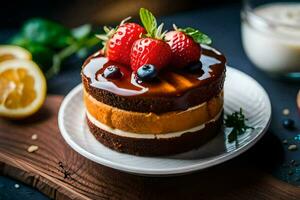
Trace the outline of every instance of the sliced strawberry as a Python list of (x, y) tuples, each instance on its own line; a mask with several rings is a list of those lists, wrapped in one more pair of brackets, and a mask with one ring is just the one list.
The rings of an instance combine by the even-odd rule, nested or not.
[(204, 34), (197, 30), (192, 28), (180, 29), (178, 29), (174, 24), (174, 31), (167, 32), (165, 38), (172, 50), (172, 59), (171, 63), (172, 67), (181, 68), (183, 68), (189, 65), (194, 63), (199, 62), (199, 61), (201, 54), (201, 48), (200, 43), (205, 44), (210, 44), (211, 42), (210, 38)]
[(145, 29), (141, 26), (135, 23), (124, 23), (124, 20), (116, 29), (117, 30), (113, 29), (109, 30), (106, 26), (104, 30), (106, 31), (107, 35), (99, 35), (98, 37), (104, 41), (104, 49), (105, 53), (109, 60), (121, 63), (129, 66), (130, 64), (130, 54), (133, 43), (141, 37), (141, 35), (145, 33)]
[(140, 10), (140, 17), (143, 24), (147, 32), (144, 38), (135, 41), (132, 47), (131, 52), (130, 59), (131, 67), (135, 72), (141, 66), (146, 64), (150, 64), (154, 65), (157, 70), (159, 70), (164, 67), (165, 67), (169, 64), (171, 57), (171, 49), (169, 45), (164, 41), (164, 37), (166, 32), (162, 32), (163, 24), (157, 26), (156, 19), (152, 13), (146, 9), (142, 8)]
[(157, 70), (159, 70), (169, 64), (171, 57), (171, 50), (168, 44), (165, 42), (161, 40), (150, 38), (143, 38), (134, 42), (131, 53), (130, 57), (131, 61), (131, 67), (133, 71), (137, 71), (138, 68), (145, 64), (150, 64), (154, 65)]

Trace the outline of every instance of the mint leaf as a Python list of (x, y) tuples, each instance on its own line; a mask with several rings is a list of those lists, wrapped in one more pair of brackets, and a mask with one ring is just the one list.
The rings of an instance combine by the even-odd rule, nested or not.
[(231, 132), (229, 133), (227, 137), (228, 137), (228, 142), (231, 143), (235, 141), (238, 142), (238, 135), (237, 130), (233, 128)]
[(145, 28), (149, 36), (154, 37), (157, 30), (157, 22), (155, 16), (148, 10), (144, 8), (140, 8), (139, 14), (143, 25)]
[(231, 128), (232, 128), (232, 130), (228, 135), (228, 142), (231, 143), (235, 141), (236, 141), (236, 144), (238, 144), (238, 135), (242, 135), (243, 134), (249, 129), (254, 129), (254, 128), (247, 125), (246, 124), (246, 119), (243, 113), (242, 108), (239, 109), (241, 110), (233, 112), (231, 115), (227, 115), (225, 119), (224, 118), (225, 126)]
[(179, 29), (179, 31), (183, 32), (193, 38), (193, 39), (196, 43), (210, 45), (212, 42), (211, 38), (205, 34), (196, 29), (189, 27), (183, 29)]

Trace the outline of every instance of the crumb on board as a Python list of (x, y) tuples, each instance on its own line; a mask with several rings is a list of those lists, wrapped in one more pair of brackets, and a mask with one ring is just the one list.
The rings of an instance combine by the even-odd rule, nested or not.
[(38, 139), (38, 135), (37, 134), (33, 134), (31, 137), (32, 140), (37, 140)]
[(15, 184), (14, 186), (16, 189), (20, 188), (20, 185), (19, 184)]
[(39, 147), (35, 145), (32, 145), (28, 147), (27, 151), (30, 153), (32, 153), (38, 150)]

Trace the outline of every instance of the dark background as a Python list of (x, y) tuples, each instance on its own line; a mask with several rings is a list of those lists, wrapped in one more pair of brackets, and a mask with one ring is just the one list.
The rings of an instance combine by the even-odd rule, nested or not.
[(200, 0), (196, 1), (188, 0), (43, 0), (39, 1), (35, 0), (9, 0), (5, 1), (1, 1), (0, 10), (0, 20), (1, 28), (14, 28), (19, 26), (27, 19), (33, 17), (44, 17), (58, 21), (70, 27), (78, 26), (78, 25), (86, 23), (98, 24), (113, 24), (129, 16), (136, 17), (138, 12), (137, 12), (140, 7), (144, 7), (154, 12), (156, 16), (161, 16), (179, 12), (198, 9), (205, 9), (209, 7), (219, 7), (234, 2), (238, 2), (242, 0)]
[[(116, 24), (122, 19), (128, 16), (137, 16), (137, 12), (140, 7), (144, 7), (149, 9), (159, 17), (159, 21), (165, 21), (166, 28), (170, 28), (173, 23), (183, 26), (189, 26), (201, 29), (213, 38), (213, 46), (225, 54), (229, 65), (238, 69), (248, 74), (258, 81), (266, 90), (270, 97), (272, 104), (272, 120), (270, 128), (266, 135), (253, 149), (257, 151), (251, 154), (254, 159), (255, 164), (259, 165), (263, 163), (268, 163), (268, 170), (275, 176), (291, 184), (300, 185), (300, 167), (297, 168), (292, 176), (287, 176), (287, 169), (282, 166), (294, 159), (300, 163), (300, 151), (291, 152), (287, 150), (287, 146), (282, 144), (282, 139), (288, 139), (292, 140), (298, 134), (300, 134), (300, 119), (295, 102), (296, 95), (300, 87), (300, 82), (289, 82), (271, 78), (256, 68), (248, 59), (243, 50), (241, 42), (240, 25), (241, 21), (240, 17), (240, 13), (242, 6), (242, 2), (238, 0), (201, 0), (196, 2), (189, 0), (167, 0), (163, 1), (155, 0), (146, 0), (142, 1), (132, 0), (127, 1), (123, 0), (65, 0), (23, 1), (9, 0), (1, 2), (0, 11), (0, 43), (4, 43), (8, 38), (12, 36), (25, 20), (32, 17), (43, 17), (58, 21), (70, 27), (74, 27), (86, 23), (92, 23), (97, 30), (100, 30), (103, 24)], [(65, 95), (75, 86), (80, 83), (80, 69), (82, 61), (76, 61), (48, 82), (48, 92), (52, 94), (60, 94)], [(0, 175), (0, 200), (5, 199), (44, 199), (45, 197), (36, 191), (20, 183), (21, 187), (17, 189), (14, 188), (15, 181)], [(291, 132), (286, 130), (282, 127), (281, 122), (285, 117), (281, 114), (284, 108), (290, 109), (291, 113), (289, 117), (295, 120), (297, 129)], [(271, 142), (270, 138), (274, 138), (275, 142)], [(297, 142), (299, 149), (300, 147), (300, 141)]]

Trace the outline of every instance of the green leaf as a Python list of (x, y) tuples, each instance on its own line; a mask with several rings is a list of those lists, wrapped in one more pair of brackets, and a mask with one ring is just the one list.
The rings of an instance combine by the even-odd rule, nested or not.
[(228, 135), (228, 142), (230, 143), (236, 141), (236, 144), (238, 144), (238, 135), (242, 135), (243, 134), (249, 129), (254, 129), (254, 128), (247, 125), (246, 125), (245, 121), (247, 120), (244, 115), (241, 107), (240, 110), (232, 113), (231, 115), (227, 115), (225, 119), (224, 119), (226, 127), (228, 127), (232, 128), (232, 130)]
[(155, 16), (148, 10), (144, 8), (140, 8), (139, 14), (143, 25), (145, 28), (149, 36), (154, 37), (157, 30), (157, 22)]
[(55, 49), (60, 48), (66, 47), (72, 43), (74, 39), (71, 34), (70, 30), (63, 26), (55, 22), (40, 18), (33, 18), (28, 21), (23, 25), (22, 30), (22, 35), (31, 42), (39, 43), (39, 44), (48, 46)]
[(228, 142), (231, 143), (235, 141), (237, 141), (238, 137), (237, 139), (237, 134), (238, 136), (236, 129), (232, 129), (232, 130), (228, 135)]
[(105, 26), (104, 25), (103, 29), (106, 34), (108, 34), (111, 30), (109, 27)]
[(46, 78), (49, 79), (55, 75), (59, 73), (61, 67), (62, 61), (62, 60), (59, 55), (55, 54), (52, 58), (52, 65), (49, 69), (45, 74)]
[(210, 45), (212, 42), (211, 38), (205, 34), (196, 29), (190, 27), (186, 27), (188, 28), (180, 29), (178, 30), (181, 31), (193, 38), (193, 39), (196, 43)]
[(74, 38), (78, 40), (79, 40), (83, 39), (87, 37), (91, 34), (92, 30), (92, 28), (91, 24), (84, 24), (84, 25), (77, 27), (71, 30), (71, 33)]
[(19, 33), (17, 34), (11, 38), (10, 37), (9, 43), (15, 45), (23, 47), (27, 44), (29, 43), (28, 39), (27, 39), (21, 34)]
[(40, 18), (33, 18), (24, 23), (20, 32), (16, 35), (11, 38), (8, 42), (12, 44), (18, 45), (23, 47), (30, 51), (33, 57), (33, 60), (39, 64), (45, 73), (46, 77), (49, 78), (59, 73), (63, 65), (64, 60), (68, 58), (78, 52), (77, 56), (84, 57), (87, 55), (89, 50), (94, 46), (99, 44), (99, 39), (98, 39), (92, 35), (92, 26), (87, 24), (76, 28), (72, 30), (61, 25), (61, 24), (48, 20)]

